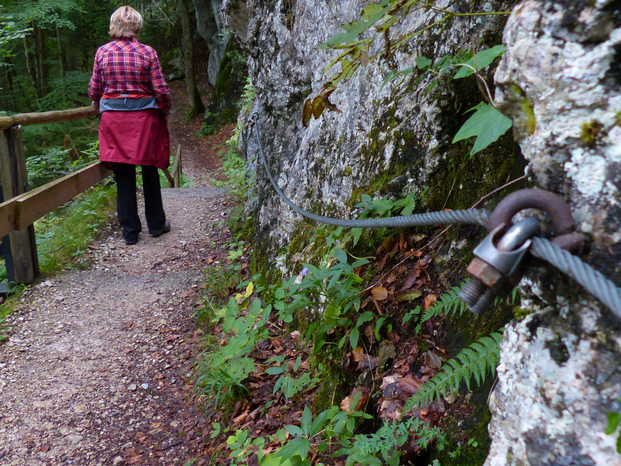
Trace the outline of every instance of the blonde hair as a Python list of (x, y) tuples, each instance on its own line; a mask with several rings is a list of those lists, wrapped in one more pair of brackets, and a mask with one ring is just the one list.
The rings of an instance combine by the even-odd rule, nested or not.
[(109, 35), (114, 39), (130, 39), (137, 38), (143, 24), (142, 17), (138, 11), (128, 6), (122, 6), (113, 13), (110, 18), (110, 26)]

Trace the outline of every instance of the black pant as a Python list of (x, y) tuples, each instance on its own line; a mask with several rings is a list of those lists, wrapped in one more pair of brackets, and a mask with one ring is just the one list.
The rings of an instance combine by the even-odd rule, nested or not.
[[(119, 222), (121, 226), (124, 239), (135, 240), (142, 229), (137, 207), (136, 182), (136, 166), (122, 163), (111, 164), (113, 169), (117, 186), (117, 213)], [(161, 230), (164, 226), (166, 218), (162, 202), (160, 184), (157, 168), (153, 166), (142, 166), (142, 175), (145, 204), (145, 213), (149, 232)]]

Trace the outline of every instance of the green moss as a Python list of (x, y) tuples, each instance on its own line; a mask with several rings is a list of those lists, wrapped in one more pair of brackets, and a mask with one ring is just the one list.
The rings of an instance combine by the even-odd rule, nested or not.
[(566, 346), (560, 337), (555, 338), (557, 339), (546, 341), (545, 348), (550, 352), (550, 357), (560, 365), (566, 362), (569, 358), (569, 354), (568, 350)]
[(536, 119), (532, 105), (521, 88), (514, 84), (511, 86), (511, 90), (515, 95), (518, 98), (520, 107), (522, 113), (514, 122), (516, 126), (520, 126), (526, 130), (529, 135), (534, 133), (536, 126)]
[(320, 363), (311, 359), (311, 364), (315, 366), (321, 380), (322, 381), (314, 398), (313, 405), (313, 411), (318, 413), (333, 406), (336, 402), (335, 400), (342, 400), (347, 396), (351, 387), (351, 381), (344, 372), (341, 366), (337, 364), (331, 364), (324, 361)]
[(531, 309), (526, 309), (520, 306), (514, 306), (513, 309), (513, 314), (515, 319), (519, 321), (520, 320), (522, 320), (533, 312), (532, 311)]
[(581, 126), (581, 130), (580, 139), (582, 143), (588, 146), (593, 146), (597, 143), (603, 128), (603, 124), (595, 120), (593, 120), (588, 122), (584, 122)]
[(236, 120), (243, 102), (242, 96), (246, 87), (247, 81), (247, 70), (244, 55), (236, 48), (235, 41), (231, 40), (219, 68), (215, 86), (210, 99), (203, 125), (203, 131), (208, 134), (214, 134), (219, 130), (222, 125), (232, 122)]
[(536, 120), (532, 106), (528, 100), (524, 99), (520, 105), (522, 111), (526, 117), (526, 126), (528, 134), (532, 135), (536, 128)]

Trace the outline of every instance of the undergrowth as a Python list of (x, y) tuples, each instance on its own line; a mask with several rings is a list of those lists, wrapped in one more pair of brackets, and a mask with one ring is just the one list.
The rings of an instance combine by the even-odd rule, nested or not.
[(109, 222), (114, 211), (115, 193), (115, 188), (113, 184), (107, 183), (92, 188), (79, 195), (70, 203), (50, 213), (35, 223), (35, 232), (41, 274), (48, 274), (59, 270), (65, 267), (71, 268), (82, 265), (76, 258), (83, 254), (89, 243), (93, 241), (101, 230), (101, 226)]
[[(354, 247), (357, 232), (332, 229), (324, 240), (329, 250), (316, 264), (304, 263), (301, 271), (287, 281), (276, 285), (258, 286), (264, 279), (258, 275), (237, 285), (237, 293), (224, 300), (225, 294), (234, 288), (233, 279), (237, 274), (234, 256), (215, 273), (226, 279), (221, 284), (215, 277), (209, 281), (206, 305), (200, 312), (212, 325), (197, 370), (197, 387), (209, 409), (231, 413), (234, 407), (253, 399), (253, 390), (262, 385), (271, 398), (259, 409), (266, 414), (279, 402), (290, 408), (304, 401), (302, 417), (292, 422), (286, 416), (281, 426), (274, 434), (257, 436), (252, 430), (223, 428), (219, 423), (214, 424), (214, 437), (228, 433), (229, 460), (234, 464), (246, 464), (251, 457), (261, 465), (292, 464), (329, 464), (342, 456), (347, 464), (401, 464), (404, 449), (413, 448), (420, 453), (433, 444), (437, 452), (445, 449), (453, 442), (438, 424), (422, 415), (434, 401), (452, 398), (481, 385), (489, 376), (493, 376), (499, 355), (500, 333), (492, 333), (467, 346), (453, 358), (446, 358), (400, 409), (400, 419), (382, 423), (373, 412), (384, 395), (376, 382), (364, 382), (362, 375), (350, 382), (358, 389), (366, 387), (369, 392), (363, 399), (360, 391), (338, 404), (331, 403), (313, 415), (311, 407), (320, 408), (316, 400), (322, 384), (331, 377), (326, 369), (335, 365), (345, 367), (349, 359), (358, 355), (373, 361), (378, 347), (389, 345), (395, 328), (400, 327), (403, 335), (411, 334), (424, 345), (429, 337), (425, 332), (433, 321), (466, 312), (464, 304), (456, 298), (462, 286), (455, 286), (433, 301), (426, 301), (410, 311), (392, 310), (404, 316), (378, 313), (364, 298), (367, 273), (373, 271), (373, 262), (350, 255), (343, 247)], [(295, 350), (287, 354), (264, 356), (272, 341), (284, 339), (295, 329)], [(383, 200), (389, 206), (385, 212), (401, 209), (408, 202)], [(453, 457), (460, 456), (462, 445), (448, 453)], [(380, 373), (382, 377), (395, 369), (385, 366)], [(477, 443), (471, 438), (466, 447), (473, 448)], [(231, 253), (236, 252), (237, 244), (230, 244)], [(375, 299), (384, 299), (378, 290)], [(366, 202), (376, 207), (378, 202)]]

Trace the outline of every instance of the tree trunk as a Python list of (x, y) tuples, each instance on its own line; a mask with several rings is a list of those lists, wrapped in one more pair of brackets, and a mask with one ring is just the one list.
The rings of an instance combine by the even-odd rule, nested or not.
[(205, 108), (196, 85), (194, 59), (194, 53), (192, 37), (192, 28), (189, 8), (187, 0), (178, 0), (178, 4), (181, 21), (182, 31), (182, 40), (184, 64), (186, 92), (190, 105), (189, 118), (205, 113)]
[(36, 74), (37, 78), (37, 85), (41, 95), (45, 94), (48, 89), (47, 83), (48, 67), (46, 63), (47, 55), (47, 51), (45, 45), (44, 31), (35, 24), (33, 22), (33, 27), (35, 51)]
[(56, 35), (58, 52), (59, 68), (59, 75), (61, 83), (63, 89), (62, 96), (63, 104), (66, 104), (66, 97), (65, 99), (66, 92), (64, 92), (65, 84), (65, 73), (64, 56), (62, 44), (62, 37), (60, 29), (56, 25)]
[(30, 52), (30, 47), (27, 36), (23, 37), (24, 53), (27, 71), (30, 78), (35, 93), (35, 97), (37, 101), (41, 98), (40, 91), (38, 86), (38, 82), (36, 76), (36, 71), (32, 62), (32, 58)]

